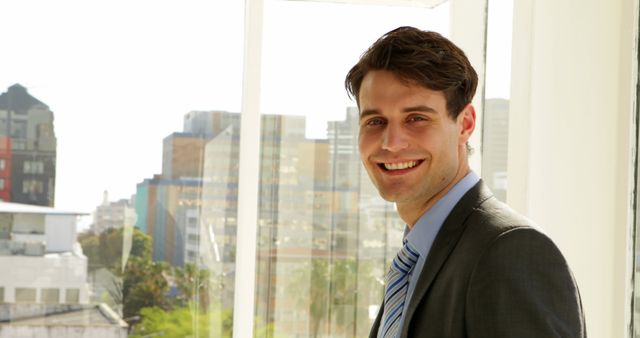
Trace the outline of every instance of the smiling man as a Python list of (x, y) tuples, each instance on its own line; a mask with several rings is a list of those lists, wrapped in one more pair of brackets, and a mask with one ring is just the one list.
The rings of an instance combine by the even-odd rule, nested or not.
[(402, 247), (387, 273), (383, 304), (371, 331), (370, 337), (493, 337), (587, 337), (579, 292), (566, 261), (558, 249), (540, 228), (496, 199), (468, 164), (469, 150), (468, 141), (475, 128), (476, 114), (471, 102), (477, 86), (477, 74), (461, 49), (437, 33), (423, 31), (410, 27), (401, 27), (382, 36), (364, 54), (348, 74), (345, 83), (348, 92), (356, 99), (360, 111), (359, 144), (361, 159), (372, 181), (383, 198), (396, 204), (399, 215), (407, 223)]

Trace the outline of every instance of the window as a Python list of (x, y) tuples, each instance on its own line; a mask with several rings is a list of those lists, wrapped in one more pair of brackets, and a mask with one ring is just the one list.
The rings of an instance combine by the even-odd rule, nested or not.
[(4, 159), (0, 159), (0, 170), (4, 170), (6, 166), (6, 160)]
[(0, 304), (3, 303), (5, 303), (4, 291), (5, 289), (4, 287), (0, 287)]
[(15, 140), (12, 140), (12, 149), (15, 150), (26, 150), (27, 148), (27, 146), (26, 141), (17, 139), (13, 139)]
[(55, 288), (44, 288), (42, 289), (41, 290), (41, 302), (47, 304), (57, 304), (60, 302), (59, 293), (59, 289)]
[[(234, 308), (235, 313), (255, 313), (256, 333), (266, 331), (273, 336), (304, 336), (359, 337), (368, 335), (372, 319), (369, 309), (380, 304), (383, 288), (376, 278), (382, 278), (389, 262), (401, 245), (404, 224), (397, 217), (393, 206), (381, 200), (360, 165), (357, 142), (358, 112), (337, 83), (343, 83), (345, 74), (364, 50), (383, 33), (402, 25), (411, 25), (440, 32), (450, 37), (451, 4), (446, 1), (432, 8), (362, 5), (305, 1), (274, 1), (264, 1), (264, 26), (262, 38), (261, 78), (251, 80), (260, 82), (260, 105), (253, 108), (260, 113), (261, 128), (253, 160), (259, 161), (257, 202), (244, 200), (251, 191), (242, 189), (244, 177), (240, 174), (238, 223), (247, 228), (253, 222), (257, 223), (255, 285), (253, 275), (243, 273), (254, 270), (251, 266), (241, 271), (236, 270), (237, 286), (247, 290), (255, 289), (255, 303), (245, 309)], [(238, 241), (237, 256), (250, 252), (251, 241)], [(256, 220), (246, 217), (255, 204), (259, 205)], [(244, 322), (254, 320), (252, 315), (243, 318), (236, 315), (234, 320)], [(296, 320), (290, 313), (305, 313), (304, 320)], [(240, 136), (255, 135), (259, 131), (253, 130)], [(326, 25), (326, 17), (331, 17), (331, 25)], [(318, 100), (317, 92), (323, 92), (322, 100)], [(377, 247), (367, 243), (383, 243)], [(204, 162), (216, 160), (205, 157)], [(309, 63), (322, 66), (308, 67)]]
[[(88, 270), (65, 274), (86, 280), (91, 289), (66, 288), (62, 293), (48, 285), (41, 290), (42, 303), (105, 302), (127, 320), (141, 316), (140, 323), (130, 323), (132, 334), (143, 336), (155, 334), (142, 306), (121, 303), (131, 292), (159, 310), (154, 315), (181, 318), (200, 324), (187, 335), (222, 337), (230, 333), (235, 314), (238, 326), (255, 327), (254, 336), (307, 336), (356, 337), (366, 336), (383, 291), (379, 281), (401, 243), (403, 226), (391, 205), (381, 200), (360, 166), (357, 150), (357, 110), (340, 85), (348, 69), (376, 38), (399, 25), (413, 25), (452, 36), (450, 18), (456, 15), (447, 0), (430, 7), (389, 6), (331, 2), (266, 0), (258, 18), (250, 19), (244, 52), (244, 1), (231, 0), (182, 4), (144, 0), (137, 2), (115, 0), (100, 6), (40, 4), (37, 23), (48, 30), (23, 30), (7, 45), (38, 46), (12, 54), (0, 69), (11, 82), (0, 84), (0, 89), (39, 101), (24, 109), (0, 110), (0, 115), (12, 125), (16, 170), (26, 177), (12, 176), (14, 188), (30, 195), (50, 194), (49, 206), (98, 215), (99, 206), (134, 195), (135, 225), (93, 233), (87, 231), (94, 220), (80, 215), (77, 240), (88, 260)], [(0, 28), (21, 27), (34, 17), (31, 7), (17, 4)], [(45, 48), (58, 51), (34, 74), (30, 59)], [(246, 185), (253, 175), (240, 169), (242, 159), (252, 152), (255, 156), (243, 169), (254, 166), (256, 203)], [(255, 125), (242, 119), (262, 121), (251, 139), (242, 138)], [(466, 32), (483, 32), (483, 26), (465, 21)], [(261, 69), (243, 69), (243, 61), (251, 65), (259, 60)], [(31, 176), (44, 174), (44, 166), (57, 180)], [(254, 252), (248, 264), (238, 264), (248, 252)], [(249, 225), (257, 227), (254, 235), (241, 233)], [(134, 289), (113, 290), (114, 285), (133, 285)], [(44, 237), (60, 242), (59, 232)], [(82, 85), (82, 92), (62, 90)], [(77, 257), (70, 249), (60, 257)], [(257, 21), (264, 23), (253, 32), (251, 25)], [(78, 33), (86, 43), (78, 46)], [(72, 10), (79, 15), (63, 16)], [(92, 295), (88, 302), (79, 296)], [(112, 17), (120, 18), (114, 27)], [(36, 301), (25, 296), (25, 303)]]
[(13, 120), (11, 126), (11, 137), (17, 139), (26, 139), (27, 135), (27, 122), (22, 120)]
[(4, 178), (0, 178), (0, 190), (4, 190), (5, 188), (5, 180)]
[(488, 0), (486, 84), (484, 102), (482, 138), (482, 173), (483, 179), (498, 199), (506, 202), (507, 194), (507, 165), (509, 126), (509, 111), (511, 63), (511, 39), (513, 0), (506, 1)]
[(52, 138), (52, 137), (54, 133), (50, 124), (39, 124), (37, 127), (37, 137), (40, 138), (45, 139)]
[(15, 289), (15, 299), (16, 303), (35, 303), (36, 301), (36, 291), (38, 291), (34, 288), (23, 288), (19, 287)]
[(75, 288), (67, 288), (65, 294), (65, 304), (78, 304), (79, 302), (79, 289)]
[(27, 180), (23, 181), (22, 190), (23, 194), (41, 194), (43, 191), (44, 186), (42, 181), (34, 179), (29, 179), (31, 180)]
[(23, 173), (28, 174), (42, 174), (44, 171), (44, 163), (41, 161), (24, 161), (23, 164)]

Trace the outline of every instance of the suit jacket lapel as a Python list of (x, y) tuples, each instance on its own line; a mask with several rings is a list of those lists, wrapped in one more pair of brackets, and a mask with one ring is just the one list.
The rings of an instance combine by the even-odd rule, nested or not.
[(468, 191), (460, 200), (446, 219), (436, 237), (428, 255), (409, 303), (407, 313), (403, 314), (404, 320), (401, 337), (406, 337), (411, 319), (418, 305), (426, 293), (430, 286), (459, 240), (465, 228), (465, 221), (477, 206), (493, 195), (481, 180)]

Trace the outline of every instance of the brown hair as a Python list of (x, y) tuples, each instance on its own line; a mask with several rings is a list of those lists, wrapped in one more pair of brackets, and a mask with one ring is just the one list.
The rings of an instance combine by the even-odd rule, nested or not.
[(410, 83), (419, 85), (432, 90), (443, 92), (447, 102), (447, 109), (454, 120), (467, 104), (471, 102), (476, 90), (478, 79), (477, 75), (463, 51), (447, 39), (435, 32), (423, 31), (413, 27), (400, 27), (387, 33), (378, 39), (361, 57), (357, 64), (351, 68), (345, 79), (345, 86), (348, 93), (359, 105), (359, 94), (362, 81), (366, 74), (372, 70), (387, 70)]

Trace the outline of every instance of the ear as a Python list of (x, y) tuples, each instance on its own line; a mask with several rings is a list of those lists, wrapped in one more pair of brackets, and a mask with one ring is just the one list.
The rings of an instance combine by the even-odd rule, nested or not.
[(459, 144), (466, 144), (469, 139), (475, 128), (476, 122), (476, 114), (475, 109), (471, 103), (468, 103), (463, 109), (460, 113), (457, 118), (458, 133), (459, 139)]

